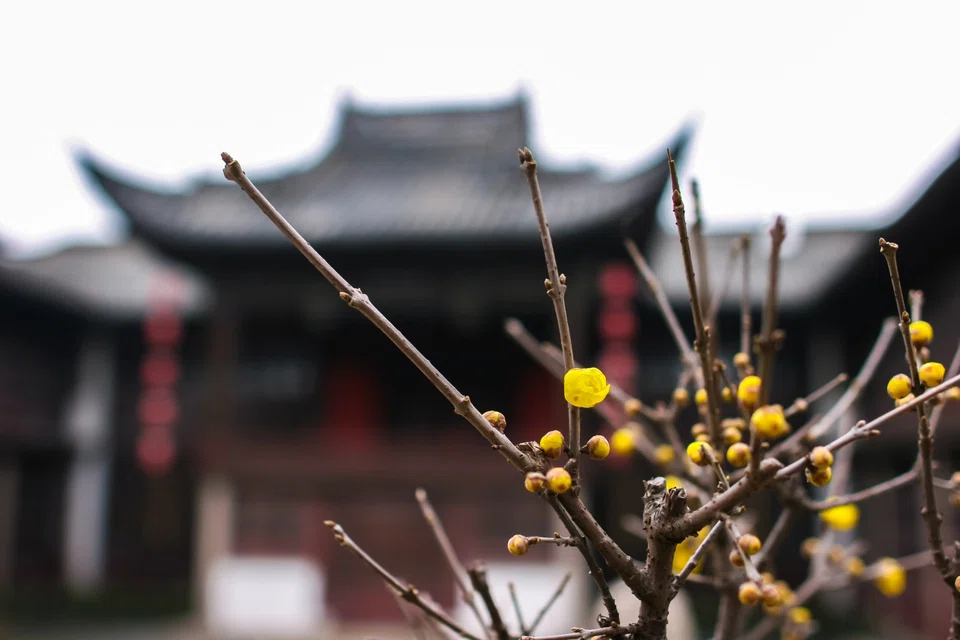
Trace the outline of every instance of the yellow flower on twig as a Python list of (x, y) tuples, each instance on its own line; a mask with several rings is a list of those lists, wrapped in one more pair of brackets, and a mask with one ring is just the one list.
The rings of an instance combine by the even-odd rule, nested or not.
[(882, 558), (878, 563), (878, 568), (876, 577), (874, 583), (878, 590), (884, 595), (888, 597), (895, 597), (901, 595), (904, 591), (906, 587), (906, 572), (902, 565), (893, 558)]
[(591, 408), (603, 401), (607, 396), (611, 387), (602, 371), (596, 368), (575, 369), (568, 370), (564, 377), (564, 397), (571, 405), (582, 408)]
[(830, 528), (841, 531), (847, 531), (854, 528), (859, 523), (859, 510), (857, 506), (853, 504), (848, 504), (826, 509), (820, 513), (820, 519)]

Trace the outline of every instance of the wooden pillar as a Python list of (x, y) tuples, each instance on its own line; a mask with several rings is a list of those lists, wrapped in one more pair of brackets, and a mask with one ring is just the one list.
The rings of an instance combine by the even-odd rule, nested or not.
[(234, 487), (229, 475), (229, 443), (236, 413), (236, 390), (239, 355), (240, 321), (236, 300), (231, 289), (221, 283), (217, 286), (218, 295), (210, 320), (204, 365), (205, 404), (202, 409), (202, 418), (199, 428), (203, 454), (200, 458), (199, 480), (196, 494), (195, 545), (193, 577), (196, 608), (203, 614), (205, 610), (205, 587), (211, 569), (217, 560), (230, 554), (233, 547), (234, 519)]
[(110, 337), (92, 328), (81, 346), (76, 371), (76, 378), (65, 418), (66, 439), (73, 445), (74, 456), (66, 477), (63, 545), (65, 582), (72, 591), (83, 593), (94, 591), (102, 585), (105, 566), (106, 526), (110, 463), (111, 412), (113, 403), (115, 376), (115, 355)]
[(0, 462), (0, 589), (5, 589), (12, 586), (14, 567), (14, 547), (16, 535), (17, 510), (18, 510), (19, 471), (16, 459), (2, 458)]

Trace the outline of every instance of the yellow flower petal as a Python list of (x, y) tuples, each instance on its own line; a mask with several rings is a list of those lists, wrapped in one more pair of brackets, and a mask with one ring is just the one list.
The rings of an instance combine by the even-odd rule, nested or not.
[(564, 375), (564, 397), (571, 405), (582, 408), (592, 408), (604, 400), (610, 391), (610, 387), (604, 374), (598, 368), (586, 368), (584, 369), (571, 369)]

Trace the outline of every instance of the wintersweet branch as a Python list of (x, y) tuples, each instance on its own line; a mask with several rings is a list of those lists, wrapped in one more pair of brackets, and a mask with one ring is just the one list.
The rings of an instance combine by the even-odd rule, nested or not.
[[(537, 164), (528, 148), (519, 150), (520, 164), (528, 182), (538, 223), (547, 268), (548, 278), (546, 282), (547, 292), (553, 302), (558, 325), (561, 348), (563, 355), (565, 372), (575, 367), (571, 334), (565, 302), (566, 277), (559, 272), (548, 223), (545, 215), (537, 171)], [(580, 408), (568, 403), (569, 440), (571, 463), (570, 470), (574, 485), (577, 491), (580, 451)]]
[(685, 212), (674, 160), (668, 149), (668, 162), (671, 180), (673, 209), (678, 229), (696, 335), (695, 347), (698, 354), (707, 396), (707, 421), (711, 442), (715, 448), (720, 449), (722, 445), (720, 422), (720, 399), (713, 373), (712, 359), (710, 353), (710, 340), (700, 299), (694, 269), (692, 255), (685, 216)]
[(466, 571), (458, 558), (451, 542), (441, 521), (437, 515), (424, 489), (417, 488), (415, 495), (424, 517), (434, 535), (449, 566), (454, 577), (455, 582), (461, 593), (463, 601), (473, 612), (482, 628), (486, 629), (486, 623), (476, 603), (473, 590), (468, 587), (464, 578)]
[(491, 627), (497, 640), (512, 640), (511, 635), (507, 630), (501, 614), (497, 605), (493, 599), (487, 579), (486, 567), (481, 563), (477, 563), (467, 571), (473, 587), (480, 596), (486, 607), (491, 619)]
[(777, 310), (780, 258), (780, 250), (785, 238), (785, 225), (782, 217), (778, 216), (770, 231), (771, 241), (771, 248), (767, 296), (761, 320), (761, 334), (756, 341), (756, 346), (759, 353), (759, 374), (761, 382), (760, 393), (760, 405), (767, 404), (772, 384), (773, 364), (775, 353), (778, 347), (778, 339), (775, 333), (777, 321)]
[(674, 589), (677, 590), (685, 583), (711, 546), (714, 541), (724, 529), (724, 524), (722, 520), (715, 523), (704, 539), (691, 556), (680, 572), (675, 576), (673, 584)]
[(391, 587), (395, 590), (402, 599), (420, 608), (429, 616), (461, 637), (470, 640), (481, 640), (461, 627), (435, 604), (421, 596), (418, 590), (412, 585), (403, 583), (378, 563), (349, 537), (340, 525), (332, 521), (325, 521), (324, 524), (331, 529), (337, 542), (355, 555), (374, 571)]
[(538, 637), (524, 636), (519, 640), (589, 640), (596, 638), (613, 637), (632, 633), (637, 630), (639, 625), (632, 624), (624, 626), (611, 626), (593, 629), (584, 629), (574, 628), (571, 633)]
[(225, 177), (239, 186), (283, 234), (340, 294), (341, 298), (364, 316), (391, 340), (402, 353), (408, 358), (453, 406), (456, 413), (462, 416), (478, 431), (509, 461), (520, 471), (527, 472), (537, 468), (536, 464), (515, 446), (511, 440), (488, 422), (471, 402), (469, 397), (459, 392), (403, 334), (386, 318), (360, 289), (354, 287), (329, 264), (294, 228), (275, 208), (248, 178), (237, 161), (224, 151), (221, 156), (225, 164), (223, 171)]

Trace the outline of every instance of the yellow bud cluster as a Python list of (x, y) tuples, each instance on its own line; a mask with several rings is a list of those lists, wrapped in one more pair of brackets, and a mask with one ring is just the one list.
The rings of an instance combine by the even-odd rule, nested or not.
[(814, 486), (821, 487), (828, 485), (832, 479), (832, 467), (826, 467), (824, 468), (809, 468), (805, 469), (805, 475), (808, 482)]
[(737, 544), (746, 554), (751, 556), (756, 554), (761, 550), (762, 544), (760, 539), (756, 535), (750, 534), (744, 534), (739, 537)]
[(745, 376), (738, 386), (737, 395), (738, 402), (746, 409), (751, 410), (758, 405), (761, 383), (760, 377), (755, 376)]

